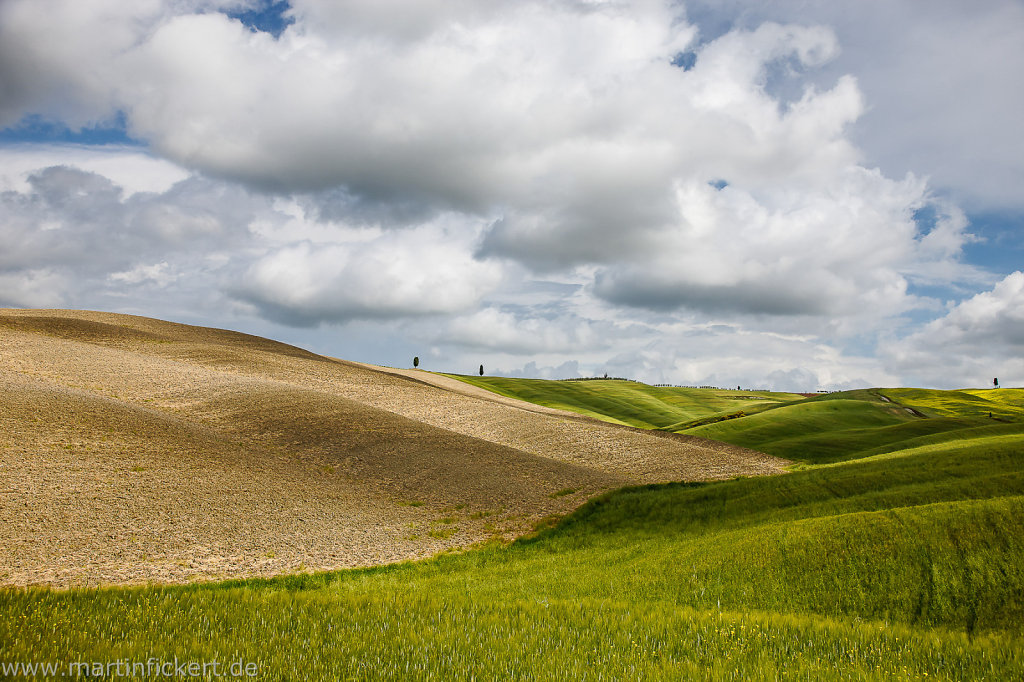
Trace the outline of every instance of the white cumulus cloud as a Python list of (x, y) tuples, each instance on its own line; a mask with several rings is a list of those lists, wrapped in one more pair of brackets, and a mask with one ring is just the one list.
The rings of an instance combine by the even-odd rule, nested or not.
[(501, 282), (501, 268), (473, 260), (466, 245), (446, 235), (442, 227), (424, 226), (398, 236), (393, 233), (384, 233), (370, 240), (341, 243), (307, 241), (275, 247), (248, 267), (237, 285), (230, 288), (234, 295), (253, 304), (269, 318), (300, 326), (362, 318), (391, 318), (458, 313), (473, 307)]
[(947, 314), (931, 322), (894, 344), (886, 352), (890, 365), (911, 376), (919, 383), (947, 388), (989, 386), (993, 378), (998, 378), (1006, 386), (1024, 386), (1024, 273), (1017, 271), (1007, 276), (990, 290), (978, 294), (953, 306)]

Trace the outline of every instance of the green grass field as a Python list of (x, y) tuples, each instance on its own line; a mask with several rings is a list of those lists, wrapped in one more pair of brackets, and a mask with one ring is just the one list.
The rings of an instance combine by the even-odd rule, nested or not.
[(1024, 426), (1024, 390), (1002, 389), (995, 391), (942, 391), (919, 389), (873, 389), (837, 393), (771, 406), (756, 414), (705, 425), (675, 424), (670, 430), (741, 445), (800, 462), (825, 463), (852, 459), (915, 446), (978, 436), (1021, 433)]
[[(0, 661), (31, 661), (180, 659), (254, 662), (262, 679), (710, 679), (719, 680), (922, 679), (1024, 680), (1024, 439), (1021, 392), (964, 393), (886, 389), (816, 397), (688, 430), (733, 429), (724, 436), (787, 450), (801, 468), (785, 476), (630, 488), (593, 500), (553, 528), (507, 546), (491, 545), (418, 563), (366, 570), (196, 586), (62, 591), (0, 590)], [(648, 425), (671, 418), (667, 407), (647, 420), (639, 408), (632, 408)], [(842, 443), (822, 456), (830, 432)], [(628, 410), (612, 400), (616, 420)]]
[(736, 391), (724, 389), (702, 389), (654, 387), (637, 382), (618, 380), (559, 381), (448, 374), (448, 376), (502, 395), (541, 405), (575, 412), (607, 421), (643, 428), (662, 428), (723, 412), (755, 411), (790, 401), (803, 399), (800, 395), (762, 391)]

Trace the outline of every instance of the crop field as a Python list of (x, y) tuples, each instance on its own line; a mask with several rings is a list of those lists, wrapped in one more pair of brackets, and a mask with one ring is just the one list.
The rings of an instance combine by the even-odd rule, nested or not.
[[(0, 637), (7, 660), (33, 661), (178, 659), (252, 663), (262, 679), (865, 679), (1024, 680), (1024, 444), (1021, 391), (957, 392), (875, 389), (784, 401), (689, 430), (782, 453), (795, 462), (793, 473), (777, 476), (628, 487), (596, 497), (566, 517), (540, 522), (534, 534), (509, 544), (498, 541), (418, 562), (363, 569), (191, 585), (60, 590), (12, 589), (0, 590)], [(607, 401), (612, 418), (630, 417), (653, 426), (680, 414), (693, 420), (737, 409), (712, 393), (709, 413), (682, 402), (648, 419), (616, 398)], [(594, 398), (561, 394), (562, 405), (595, 405)], [(562, 382), (556, 390), (597, 389), (600, 382)]]

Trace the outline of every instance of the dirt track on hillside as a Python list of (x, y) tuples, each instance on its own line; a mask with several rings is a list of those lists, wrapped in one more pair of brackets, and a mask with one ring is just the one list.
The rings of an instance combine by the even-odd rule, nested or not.
[(762, 454), (717, 443), (621, 427), (495, 395), (448, 378), (412, 370), (392, 370), (321, 357), (290, 346), (243, 334), (105, 313), (0, 309), (0, 584), (91, 585), (111, 583), (174, 582), (368, 565), (426, 556), (496, 536), (511, 538), (547, 515), (565, 513), (595, 493), (629, 484), (778, 473), (784, 462)]

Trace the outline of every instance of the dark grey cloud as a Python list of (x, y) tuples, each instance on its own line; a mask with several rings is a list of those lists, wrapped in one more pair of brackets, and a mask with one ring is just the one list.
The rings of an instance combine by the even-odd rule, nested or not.
[(672, 188), (665, 180), (650, 179), (649, 173), (639, 171), (632, 173), (618, 167), (599, 173), (568, 173), (575, 180), (569, 188), (560, 178), (552, 178), (551, 184), (539, 190), (529, 203), (542, 199), (533, 211), (526, 207), (509, 210), (491, 225), (478, 250), (478, 256), (513, 259), (537, 270), (554, 271), (582, 264), (610, 262), (647, 253), (657, 248), (658, 232), (676, 219)]
[[(0, 236), (5, 247), (0, 254), (0, 266), (6, 270), (21, 268), (37, 268), (49, 265), (79, 265), (87, 269), (102, 254), (101, 247), (106, 240), (106, 220), (112, 211), (120, 213), (122, 195), (120, 190), (104, 177), (63, 167), (52, 167), (29, 177), (30, 193), (6, 192), (0, 195)], [(128, 256), (115, 250), (109, 257), (125, 262)]]
[(136, 195), (126, 199), (121, 189), (104, 176), (67, 167), (51, 167), (29, 177), (30, 190), (26, 193), (8, 191), (0, 195), (0, 238), (5, 246), (0, 263), (6, 270), (60, 266), (95, 275), (130, 266), (135, 260), (165, 254), (170, 244), (166, 236), (169, 231), (201, 218), (185, 204), (176, 201), (164, 202), (145, 195)]
[(597, 296), (613, 304), (659, 311), (672, 311), (682, 308), (709, 313), (740, 313), (754, 315), (825, 315), (831, 306), (825, 293), (817, 289), (810, 283), (801, 288), (799, 282), (742, 281), (728, 285), (712, 285), (687, 282), (681, 278), (675, 280), (658, 278), (657, 273), (628, 272), (601, 272), (596, 276), (593, 290)]
[(48, 282), (57, 289), (27, 297), (19, 286), (0, 287), (0, 298), (9, 305), (30, 304), (41, 296), (73, 305), (87, 294), (159, 281), (165, 288), (196, 280), (178, 295), (202, 296), (204, 286), (253, 306), (268, 319), (297, 326), (315, 326), (321, 323), (437, 314), (462, 311), (495, 286), (500, 276), (496, 266), (472, 259), (471, 244), (476, 236), (461, 225), (448, 237), (449, 221), (420, 225), (401, 234), (318, 223), (316, 218), (290, 216), (274, 208), (275, 198), (252, 193), (238, 185), (212, 181), (198, 176), (177, 183), (163, 192), (139, 192), (129, 195), (104, 175), (69, 167), (51, 167), (28, 176), (26, 190), (9, 190), (0, 194), (0, 274), (23, 279), (34, 272), (57, 273)]
[(0, 272), (10, 281), (37, 281), (32, 292), (9, 284), (7, 290), (0, 286), (0, 297), (6, 305), (28, 305), (39, 298), (71, 306), (93, 294), (117, 286), (134, 286), (156, 277), (167, 282), (206, 267), (203, 258), (235, 249), (247, 240), (249, 222), (257, 212), (266, 208), (267, 199), (254, 197), (238, 186), (212, 185), (199, 177), (183, 181), (163, 193), (135, 193), (127, 196), (123, 189), (102, 175), (70, 167), (58, 166), (42, 169), (28, 177), (26, 191), (9, 190), (0, 193)]
[(406, 227), (424, 223), (438, 216), (442, 211), (430, 200), (406, 195), (376, 196), (354, 193), (350, 188), (342, 187), (298, 196), (299, 200), (306, 212), (310, 217), (322, 222), (336, 222), (356, 226)]

